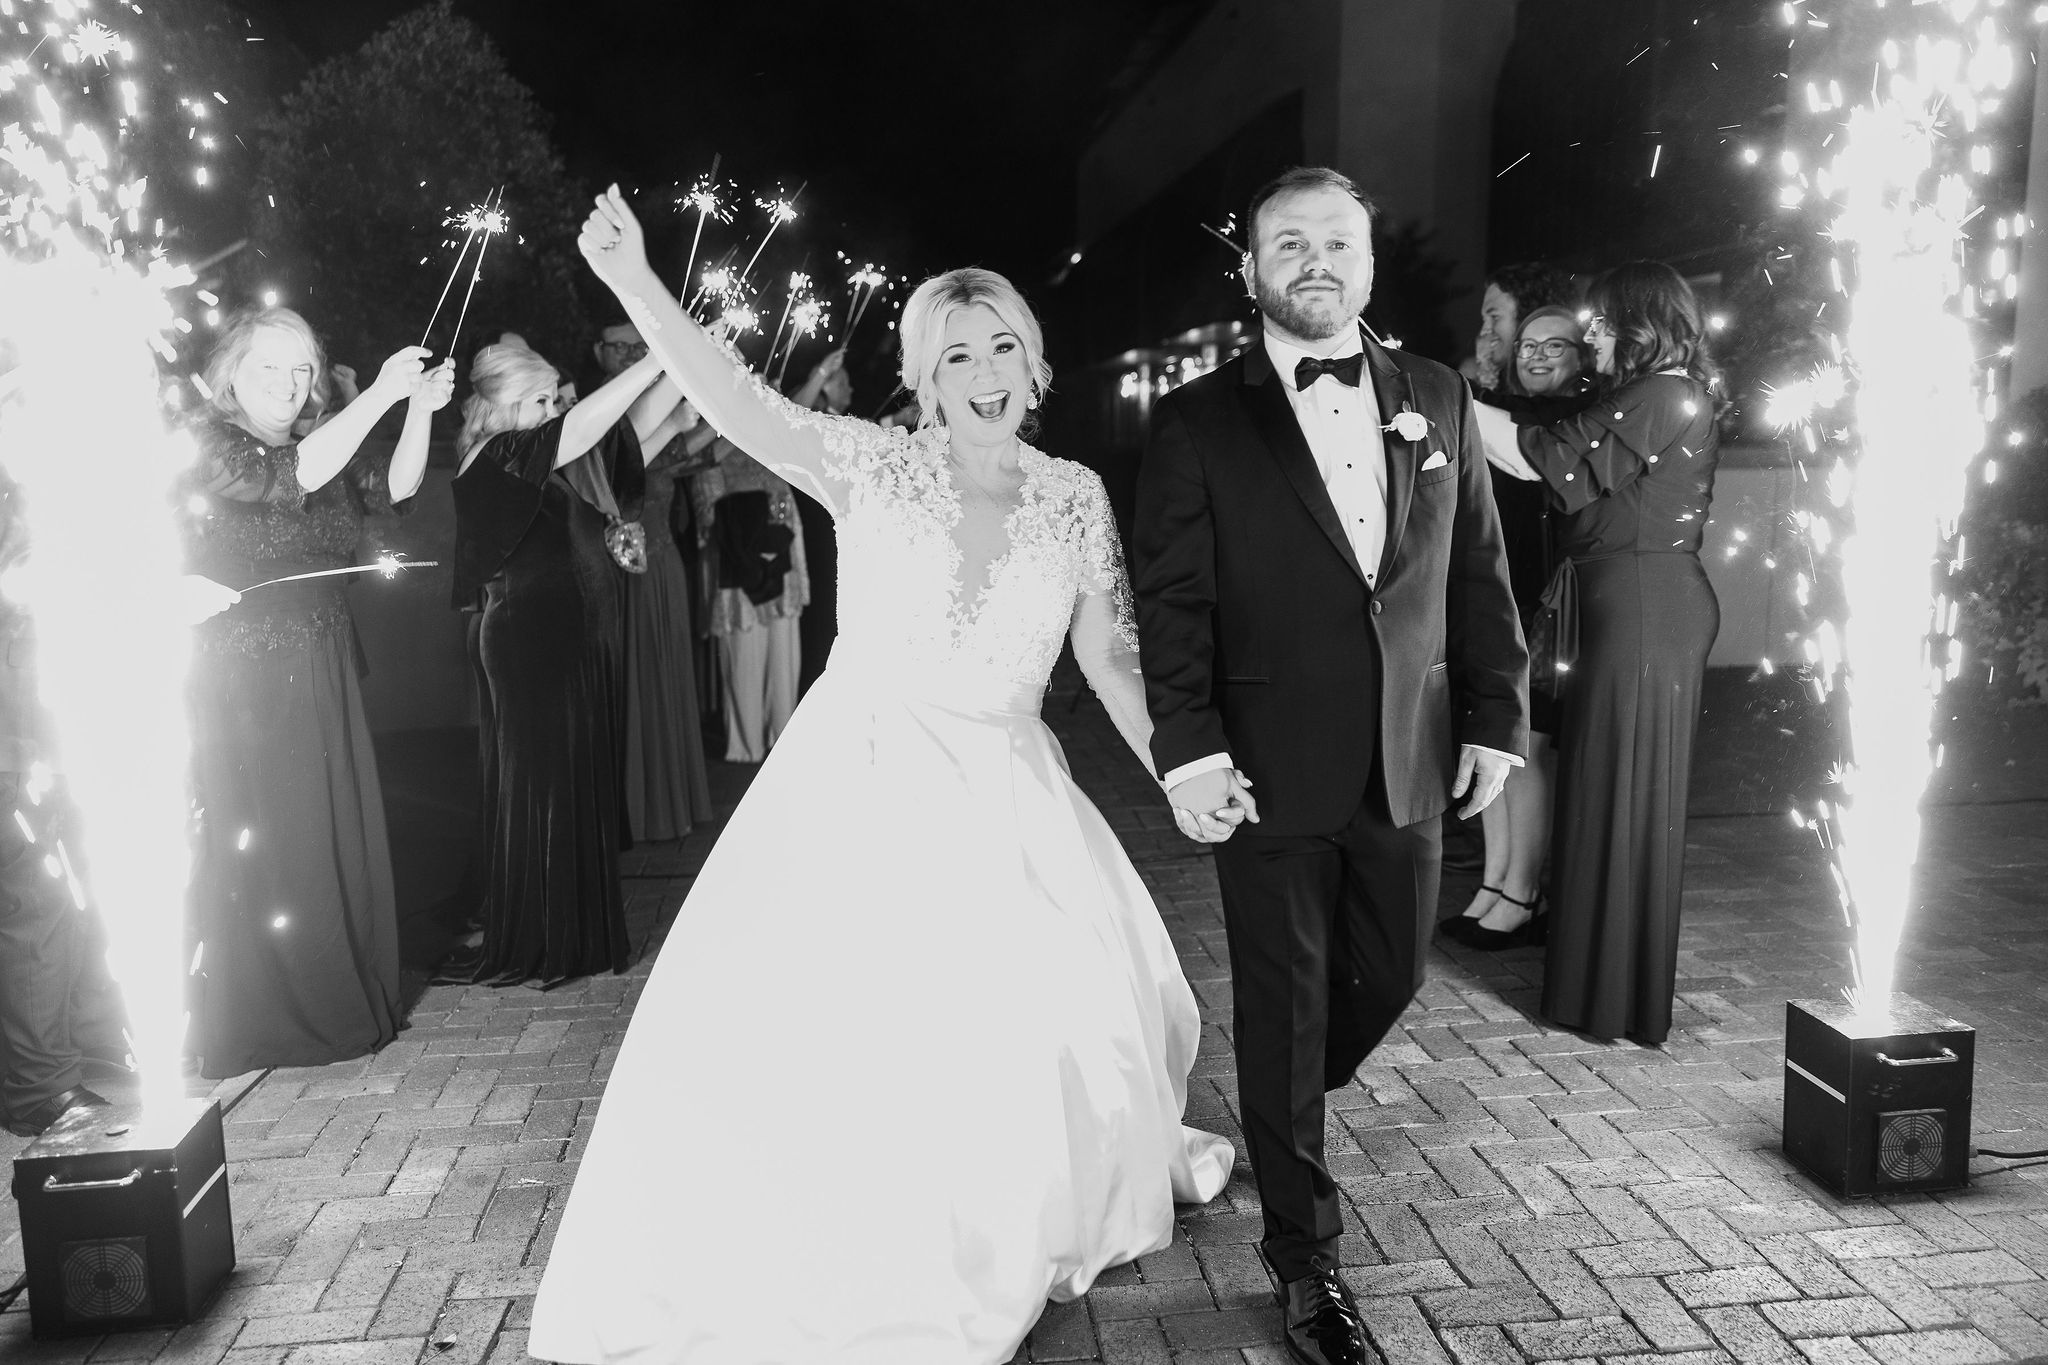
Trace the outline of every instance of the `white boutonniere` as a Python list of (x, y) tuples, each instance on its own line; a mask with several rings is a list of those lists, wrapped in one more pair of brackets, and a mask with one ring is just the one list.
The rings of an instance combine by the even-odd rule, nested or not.
[(1406, 407), (1390, 422), (1383, 427), (1382, 431), (1391, 431), (1402, 440), (1412, 443), (1422, 441), (1427, 435), (1432, 422), (1422, 414)]

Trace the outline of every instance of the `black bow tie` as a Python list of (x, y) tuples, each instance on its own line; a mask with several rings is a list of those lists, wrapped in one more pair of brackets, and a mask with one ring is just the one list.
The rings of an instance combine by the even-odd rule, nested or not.
[(1306, 391), (1320, 376), (1328, 374), (1349, 387), (1359, 387), (1364, 357), (1362, 353), (1355, 353), (1348, 356), (1330, 359), (1304, 357), (1298, 361), (1295, 372), (1295, 386), (1298, 391)]

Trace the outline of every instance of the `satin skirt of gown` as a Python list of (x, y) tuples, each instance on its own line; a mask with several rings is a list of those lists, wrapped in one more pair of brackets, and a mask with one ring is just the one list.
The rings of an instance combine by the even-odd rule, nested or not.
[(670, 931), (613, 1070), (538, 1296), (528, 1350), (541, 1360), (676, 1365), (995, 1365), (1010, 1359), (1047, 1301), (1080, 1296), (1102, 1270), (1169, 1245), (1174, 1202), (1206, 1202), (1228, 1181), (1231, 1145), (1179, 1122), (1200, 1029), (1196, 1006), (1153, 902), (1107, 824), (1070, 779), (1059, 745), (1037, 716), (1042, 692), (966, 668), (916, 679), (839, 654), (806, 699), (723, 834)]

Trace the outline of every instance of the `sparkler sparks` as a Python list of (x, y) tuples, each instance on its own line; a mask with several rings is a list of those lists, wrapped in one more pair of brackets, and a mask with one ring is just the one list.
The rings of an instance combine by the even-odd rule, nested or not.
[(106, 66), (108, 58), (121, 50), (123, 45), (119, 35), (100, 22), (88, 19), (71, 36), (71, 43), (81, 59)]
[(697, 181), (679, 202), (679, 206), (686, 204), (698, 214), (683, 277), (687, 281), (694, 272), (694, 263), (706, 219), (712, 219), (724, 223), (731, 221), (731, 211), (725, 207), (719, 195), (717, 180), (719, 158), (714, 156), (712, 167), (708, 174)]
[(502, 206), (502, 189), (495, 204), (488, 195), (484, 202), (475, 204), (445, 220), (447, 226), (463, 231), (466, 235), (458, 255), (421, 338), (420, 345), (425, 346), (471, 245), (482, 241), (449, 347), (448, 354), (452, 355), (474, 290), (481, 277), (482, 262), (491, 239), (509, 230), (509, 220)]
[(755, 204), (769, 219), (769, 227), (746, 265), (739, 273), (741, 280), (749, 275), (771, 239), (781, 226), (796, 219), (797, 215), (794, 205), (796, 194), (786, 197), (778, 196), (768, 199), (756, 199)]

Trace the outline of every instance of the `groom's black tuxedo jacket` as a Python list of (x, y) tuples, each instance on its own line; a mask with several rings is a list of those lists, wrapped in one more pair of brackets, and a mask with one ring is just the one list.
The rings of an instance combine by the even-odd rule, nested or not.
[(1382, 347), (1366, 338), (1366, 370), (1384, 424), (1410, 408), (1429, 420), (1428, 435), (1414, 443), (1384, 431), (1388, 479), (1387, 536), (1376, 589), (1369, 589), (1264, 344), (1160, 399), (1140, 473), (1132, 555), (1154, 756), (1160, 772), (1224, 751), (1252, 779), (1263, 822), (1246, 828), (1267, 835), (1335, 834), (1357, 812), (1378, 753), (1392, 823), (1405, 825), (1439, 816), (1448, 804), (1460, 741), (1522, 755), (1527, 741), (1526, 652), (1509, 584), (1487, 468), (1464, 381), (1444, 366)]

